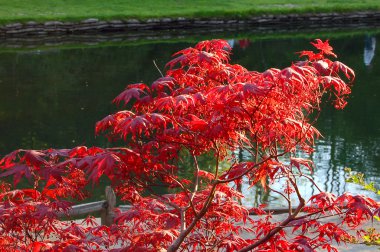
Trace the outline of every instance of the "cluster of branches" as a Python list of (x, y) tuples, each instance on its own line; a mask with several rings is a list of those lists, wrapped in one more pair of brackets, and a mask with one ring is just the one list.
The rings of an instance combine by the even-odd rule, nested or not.
[[(239, 65), (229, 63), (230, 48), (227, 42), (222, 40), (202, 41), (194, 47), (177, 52), (167, 66), (166, 74), (149, 85), (140, 83), (129, 85), (113, 102), (128, 109), (107, 116), (96, 124), (96, 134), (104, 133), (112, 141), (125, 141), (125, 147), (105, 148), (79, 146), (72, 149), (16, 150), (0, 160), (1, 177), (13, 177), (13, 184), (2, 182), (0, 189), (0, 248), (10, 251), (29, 250), (40, 251), (230, 251), (313, 251), (317, 249), (336, 250), (330, 243), (346, 241), (351, 238), (345, 227), (354, 228), (379, 213), (379, 204), (367, 197), (348, 194), (338, 196), (322, 191), (309, 175), (314, 168), (311, 161), (295, 156), (300, 152), (312, 153), (314, 141), (320, 134), (313, 125), (320, 110), (320, 103), (324, 94), (333, 99), (336, 108), (344, 108), (350, 89), (347, 83), (354, 79), (354, 72), (341, 62), (328, 59), (336, 56), (328, 42), (317, 39), (313, 44), (317, 51), (301, 51), (300, 56), (306, 58), (283, 69), (271, 68), (263, 72), (250, 71)], [(69, 212), (71, 199), (84, 199), (87, 195), (85, 187), (98, 182), (102, 176), (108, 177), (118, 195), (134, 207), (125, 212), (119, 212), (114, 225), (109, 227), (97, 225), (93, 218), (86, 218), (82, 224), (60, 221), (57, 213)], [(239, 204), (242, 194), (235, 189), (245, 180), (252, 185), (259, 183), (266, 189), (283, 197), (288, 204), (288, 215), (281, 221), (276, 221), (261, 207), (249, 209)], [(319, 192), (306, 200), (298, 186), (298, 181), (306, 177)], [(179, 171), (186, 153), (192, 160), (192, 179), (181, 177)], [(212, 153), (214, 164), (211, 170), (199, 165), (198, 158), (205, 153)], [(249, 160), (241, 161), (234, 155), (239, 148), (249, 153)], [(26, 189), (14, 189), (21, 179), (27, 179), (31, 187)], [(155, 187), (168, 187), (168, 194), (155, 194)], [(322, 221), (328, 216), (339, 216), (340, 223)], [(282, 190), (272, 188), (274, 183), (282, 183)], [(250, 211), (259, 214), (261, 218), (250, 218)], [(229, 168), (222, 168), (221, 162), (228, 162)]]

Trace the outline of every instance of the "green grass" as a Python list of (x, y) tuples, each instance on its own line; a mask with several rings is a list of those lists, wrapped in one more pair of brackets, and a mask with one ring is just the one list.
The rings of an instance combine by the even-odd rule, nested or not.
[(330, 12), (335, 11), (339, 12), (363, 10), (380, 10), (380, 0), (261, 0), (139, 0), (40, 0), (0, 0), (0, 23), (9, 23), (18, 21), (23, 22), (32, 20), (36, 21), (57, 20), (80, 20), (92, 17), (106, 20), (120, 18), (132, 18), (145, 19), (155, 17), (241, 17), (250, 15), (265, 14), (295, 13), (316, 12)]

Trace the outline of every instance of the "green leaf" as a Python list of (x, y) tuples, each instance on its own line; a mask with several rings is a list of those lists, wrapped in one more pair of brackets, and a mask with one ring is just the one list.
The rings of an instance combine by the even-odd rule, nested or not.
[(366, 242), (371, 242), (371, 239), (369, 235), (365, 235), (364, 237), (363, 235), (363, 240)]

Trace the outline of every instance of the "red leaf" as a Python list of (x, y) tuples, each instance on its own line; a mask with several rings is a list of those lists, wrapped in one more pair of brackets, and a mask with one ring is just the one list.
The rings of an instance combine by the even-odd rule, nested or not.
[(31, 150), (27, 150), (29, 151), (25, 151), (25, 153), (21, 160), (22, 160), (28, 164), (33, 165), (31, 166), (39, 167), (43, 166), (48, 165), (47, 161), (43, 158), (47, 155), (44, 153), (39, 151)]
[(115, 103), (119, 105), (121, 101), (123, 101), (125, 106), (132, 98), (139, 100), (143, 97), (141, 96), (146, 96), (149, 94), (143, 90), (147, 90), (149, 88), (144, 84), (140, 83), (138, 84), (134, 84), (127, 87), (125, 91), (124, 91), (116, 97), (113, 101)]
[(214, 175), (211, 173), (203, 170), (199, 170), (198, 172), (198, 176), (204, 178), (209, 179), (207, 180), (212, 180), (214, 179)]
[(319, 39), (315, 39), (316, 43), (311, 42), (312, 45), (318, 49), (323, 53), (327, 55), (331, 55), (335, 57), (338, 57), (332, 51), (333, 49), (329, 44), (328, 40), (327, 40), (324, 42)]
[(166, 88), (172, 91), (175, 85), (174, 80), (176, 80), (172, 77), (161, 77), (152, 83), (151, 88), (154, 90), (161, 92)]
[(307, 159), (291, 157), (290, 160), (291, 165), (294, 165), (299, 171), (301, 166), (301, 165), (307, 167), (312, 173), (313, 169), (313, 161)]
[(243, 173), (252, 168), (256, 164), (253, 162), (242, 162), (235, 165), (229, 170), (223, 174), (221, 176), (222, 179), (230, 179), (241, 176)]
[(204, 130), (208, 126), (207, 122), (201, 119), (194, 115), (191, 114), (187, 116), (187, 118), (190, 119), (183, 124), (191, 130), (194, 131), (200, 131)]
[(13, 161), (16, 160), (16, 159), (18, 155), (22, 150), (17, 150), (15, 151), (14, 151), (10, 153), (3, 157), (0, 161), (0, 167), (4, 168), (8, 168), (9, 166), (13, 165)]
[(36, 241), (34, 242), (29, 245), (29, 249), (33, 252), (37, 252), (44, 251), (46, 249), (48, 249), (52, 247), (52, 244), (44, 242), (40, 242)]
[(353, 70), (344, 64), (338, 61), (334, 61), (331, 67), (331, 69), (336, 72), (341, 71), (342, 71), (349, 80), (352, 81), (355, 79), (355, 74)]
[(317, 53), (317, 54), (312, 51), (302, 51), (297, 53), (301, 55), (299, 57), (307, 56), (308, 58), (308, 60), (313, 61), (322, 59), (323, 57), (322, 53)]
[(245, 95), (265, 95), (269, 90), (266, 88), (261, 87), (256, 85), (257, 84), (253, 84), (246, 83), (243, 87), (243, 91)]
[(164, 222), (164, 229), (171, 229), (176, 228), (178, 227), (180, 223), (180, 218), (179, 220), (178, 215), (173, 214), (169, 213), (163, 213), (165, 214), (161, 214), (160, 217)]
[(22, 164), (16, 164), (12, 166), (6, 169), (8, 170), (0, 174), (0, 177), (14, 176), (14, 186), (15, 186), (19, 183), (20, 179), (24, 176), (28, 179), (30, 179), (32, 175), (29, 166)]

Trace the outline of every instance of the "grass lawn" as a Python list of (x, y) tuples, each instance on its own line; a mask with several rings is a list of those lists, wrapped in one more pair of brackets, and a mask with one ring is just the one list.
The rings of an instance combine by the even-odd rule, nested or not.
[(176, 17), (180, 16), (187, 17), (241, 17), (254, 14), (263, 14), (315, 12), (347, 11), (364, 10), (380, 10), (380, 0), (0, 0), (0, 24), (8, 23), (20, 21), (72, 20), (80, 20), (88, 18), (110, 19), (123, 18), (132, 18), (145, 19), (153, 17)]

